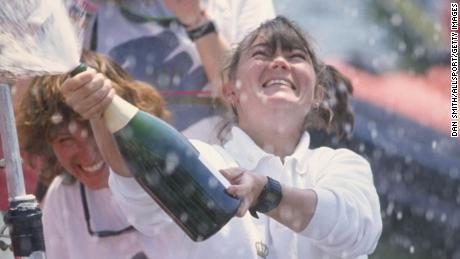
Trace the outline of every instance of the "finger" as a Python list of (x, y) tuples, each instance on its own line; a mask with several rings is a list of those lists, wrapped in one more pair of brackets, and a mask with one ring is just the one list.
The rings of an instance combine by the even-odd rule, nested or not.
[(84, 85), (92, 80), (96, 74), (95, 70), (91, 68), (89, 68), (89, 69), (73, 77), (67, 79), (61, 86), (61, 91), (65, 97), (68, 93), (71, 93), (78, 89)]
[(106, 94), (100, 98), (98, 102), (87, 110), (82, 116), (83, 118), (88, 119), (98, 119), (102, 118), (103, 113), (107, 110), (108, 106), (112, 103), (113, 97), (115, 94), (115, 90), (111, 88), (109, 88)]
[(242, 175), (244, 171), (239, 168), (235, 167), (234, 168), (230, 168), (224, 169), (219, 170), (219, 171), (228, 181), (232, 183), (233, 182), (237, 179)]
[(227, 193), (231, 194), (232, 195), (240, 198), (244, 198), (246, 196), (247, 192), (247, 188), (241, 185), (230, 185), (230, 186), (226, 188)]
[(246, 199), (243, 199), (237, 211), (236, 215), (239, 217), (244, 217), (247, 212), (249, 209), (249, 204)]
[(107, 95), (111, 87), (110, 83), (106, 83), (105, 78), (102, 74), (98, 74), (91, 82), (84, 87), (82, 87), (74, 92), (69, 98), (66, 102), (77, 112), (83, 113), (91, 107), (98, 104), (101, 100), (101, 99)]
[(68, 94), (68, 96), (65, 101), (71, 107), (76, 111), (81, 114), (83, 113), (91, 107), (97, 104), (101, 97), (107, 95), (109, 89), (102, 89), (104, 85), (105, 77), (101, 74), (97, 74), (91, 82), (87, 83), (83, 86), (73, 92)]

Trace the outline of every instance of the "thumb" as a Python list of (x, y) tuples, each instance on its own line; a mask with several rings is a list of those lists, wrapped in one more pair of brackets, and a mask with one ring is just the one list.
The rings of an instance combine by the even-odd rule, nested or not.
[(232, 168), (222, 169), (218, 171), (231, 183), (233, 183), (239, 177), (243, 174), (243, 170), (239, 169), (241, 168), (233, 167), (235, 168)]

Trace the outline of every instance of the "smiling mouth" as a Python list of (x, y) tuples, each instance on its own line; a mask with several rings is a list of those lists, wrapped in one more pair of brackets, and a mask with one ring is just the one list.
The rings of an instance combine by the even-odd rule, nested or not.
[(98, 162), (93, 165), (89, 166), (81, 166), (82, 169), (87, 172), (92, 173), (99, 171), (104, 165), (104, 160), (103, 162), (102, 160)]
[(289, 80), (279, 79), (273, 79), (275, 80), (270, 80), (266, 82), (262, 85), (262, 88), (277, 87), (279, 87), (286, 86), (295, 91), (296, 89), (295, 85), (290, 81)]

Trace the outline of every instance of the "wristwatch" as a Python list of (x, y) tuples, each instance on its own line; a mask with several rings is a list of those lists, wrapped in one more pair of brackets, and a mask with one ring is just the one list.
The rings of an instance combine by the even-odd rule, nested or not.
[(207, 22), (200, 26), (192, 30), (186, 32), (191, 41), (195, 41), (211, 33), (216, 33), (217, 31), (215, 26), (213, 22), (211, 21), (207, 21)]
[(254, 206), (249, 209), (250, 212), (253, 217), (258, 218), (257, 212), (266, 213), (272, 210), (278, 206), (282, 198), (282, 191), (281, 184), (277, 181), (267, 176), (268, 181), (264, 186), (258, 198), (257, 202)]

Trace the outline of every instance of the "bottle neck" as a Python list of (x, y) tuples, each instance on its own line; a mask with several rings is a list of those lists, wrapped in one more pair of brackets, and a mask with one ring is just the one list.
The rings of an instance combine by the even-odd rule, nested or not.
[(110, 132), (114, 133), (120, 130), (125, 127), (134, 116), (135, 116), (139, 109), (133, 105), (116, 95), (115, 95), (112, 102), (104, 113), (105, 122)]

